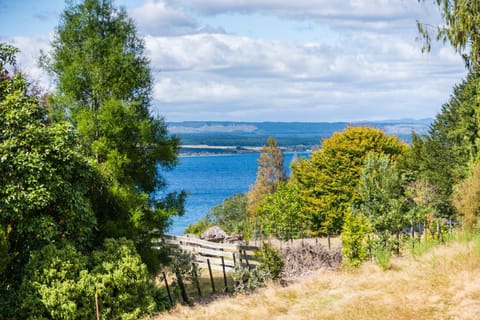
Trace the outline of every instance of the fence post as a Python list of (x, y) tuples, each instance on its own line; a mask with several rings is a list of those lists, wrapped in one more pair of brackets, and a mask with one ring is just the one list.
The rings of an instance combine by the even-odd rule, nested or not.
[(197, 290), (199, 297), (202, 297), (201, 290), (199, 282), (199, 279), (196, 267), (196, 265), (193, 261), (192, 263), (193, 273), (196, 284)]
[(170, 290), (167, 279), (165, 272), (162, 272), (164, 280), (165, 285), (167, 290), (168, 297), (170, 302), (170, 304), (173, 308), (174, 303), (173, 305), (173, 300), (171, 295)]
[(245, 260), (248, 268), (250, 268), (250, 266), (246, 252), (246, 250), (243, 250)]
[(211, 264), (210, 266), (210, 261), (211, 260), (207, 259), (207, 263), (209, 271), (210, 279), (213, 292), (214, 293), (216, 292), (215, 287), (214, 281), (212, 273)]
[(228, 292), (228, 288), (226, 272), (225, 267), (224, 258), (223, 256), (221, 257), (223, 273), (224, 280), (224, 284), (225, 288), (224, 287), (225, 292)]
[(188, 304), (189, 302), (185, 287), (182, 276), (179, 270), (177, 268), (175, 271), (177, 279), (180, 289), (182, 298), (184, 302), (184, 303)]

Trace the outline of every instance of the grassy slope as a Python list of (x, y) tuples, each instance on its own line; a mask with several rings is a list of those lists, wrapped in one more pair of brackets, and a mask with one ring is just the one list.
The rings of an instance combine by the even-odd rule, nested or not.
[(429, 251), (420, 257), (406, 257), (394, 260), (392, 270), (383, 271), (374, 264), (366, 263), (359, 270), (331, 272), (320, 271), (298, 281), (287, 287), (283, 287), (272, 285), (252, 295), (228, 297), (222, 298), (207, 305), (192, 307), (179, 306), (168, 314), (162, 314), (158, 319), (289, 319), (420, 319), (480, 319), (480, 240), (474, 243), (454, 243), (447, 246), (441, 246)]

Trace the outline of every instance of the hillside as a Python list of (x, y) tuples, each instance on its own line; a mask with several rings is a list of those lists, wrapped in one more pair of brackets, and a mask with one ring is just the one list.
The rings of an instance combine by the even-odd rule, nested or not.
[(480, 311), (480, 243), (477, 239), (476, 244), (455, 243), (447, 246), (442, 246), (426, 253), (420, 257), (407, 257), (394, 259), (392, 270), (384, 271), (369, 262), (356, 271), (340, 271), (336, 272), (318, 271), (286, 287), (271, 285), (255, 294), (221, 298), (209, 304), (192, 307), (179, 306), (168, 314), (163, 314), (156, 319), (256, 319), (377, 319), (478, 319)]
[(389, 135), (397, 135), (400, 139), (409, 142), (413, 131), (421, 134), (427, 131), (432, 119), (412, 120), (407, 119), (403, 120), (392, 120), (372, 122), (313, 122), (309, 123), (291, 122), (212, 122), (208, 121), (176, 122), (168, 123), (169, 131), (182, 139), (182, 153), (236, 153), (257, 152), (253, 147), (263, 146), (269, 137), (274, 137), (280, 146), (290, 151), (303, 151), (318, 147), (323, 139), (329, 137), (335, 132), (343, 131), (348, 126), (369, 126), (382, 129)]

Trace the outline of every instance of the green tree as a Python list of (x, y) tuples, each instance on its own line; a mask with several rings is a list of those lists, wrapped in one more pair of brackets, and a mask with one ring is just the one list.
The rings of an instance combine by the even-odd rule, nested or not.
[(251, 228), (248, 222), (248, 215), (246, 209), (247, 198), (245, 194), (239, 194), (241, 193), (230, 196), (221, 203), (210, 209), (209, 213), (202, 219), (196, 223), (188, 226), (184, 233), (193, 233), (199, 235), (210, 227), (215, 225), (218, 226), (228, 234), (240, 234), (248, 238), (251, 234)]
[(450, 217), (454, 215), (455, 211), (451, 203), (451, 197), (454, 185), (466, 178), (473, 163), (478, 162), (480, 143), (480, 117), (478, 105), (478, 99), (479, 85), (477, 72), (471, 72), (462, 83), (454, 87), (452, 96), (448, 102), (443, 105), (441, 111), (436, 117), (427, 134), (422, 136), (412, 135), (412, 146), (407, 152), (405, 156), (400, 159), (399, 166), (404, 172), (411, 172), (411, 180), (421, 180), (435, 187), (439, 196), (435, 204), (435, 209), (444, 217)]
[(81, 250), (86, 250), (91, 246), (97, 222), (89, 196), (102, 187), (103, 180), (90, 164), (88, 159), (81, 154), (79, 142), (71, 125), (65, 122), (50, 123), (44, 107), (32, 92), (30, 86), (21, 73), (6, 71), (10, 64), (14, 65), (16, 49), (5, 44), (0, 44), (0, 109), (2, 116), (0, 120), (0, 244), (2, 266), (0, 274), (0, 308), (6, 317), (13, 312), (19, 302), (15, 297), (24, 269), (32, 251), (38, 250), (47, 244), (67, 240)]
[(360, 213), (369, 219), (373, 231), (385, 241), (392, 235), (400, 232), (404, 227), (406, 222), (405, 220), (408, 209), (405, 205), (406, 201), (404, 196), (402, 187), (403, 183), (399, 173), (388, 156), (372, 153), (367, 156), (361, 173), (358, 188), (359, 199), (354, 205)]
[[(436, 28), (434, 32), (436, 40), (440, 40), (444, 42), (449, 42), (457, 52), (461, 54), (467, 67), (472, 68), (477, 67), (480, 61), (480, 3), (476, 0), (435, 0), (444, 23)], [(424, 41), (423, 51), (430, 51), (431, 45), (433, 26), (427, 25), (417, 21), (418, 29), (421, 37)]]
[(388, 155), (393, 160), (408, 149), (406, 145), (393, 136), (387, 136), (381, 130), (367, 127), (348, 127), (345, 131), (336, 133), (330, 138), (323, 141), (322, 148), (312, 153), (310, 160), (302, 159), (293, 167), (293, 178), (299, 186), (303, 202), (312, 222), (312, 231), (317, 234), (338, 233), (342, 230), (344, 214), (359, 197), (357, 189), (364, 161), (370, 152)]
[(257, 214), (262, 232), (266, 235), (277, 237), (284, 240), (287, 240), (304, 236), (309, 224), (306, 216), (303, 212), (304, 207), (300, 195), (299, 190), (297, 185), (288, 183), (281, 183), (273, 194), (266, 195), (257, 206)]
[(268, 140), (268, 146), (263, 146), (263, 150), (258, 160), (258, 166), (255, 184), (250, 186), (250, 189), (247, 194), (247, 210), (251, 222), (256, 222), (256, 209), (257, 205), (265, 195), (272, 194), (276, 191), (278, 185), (287, 179), (284, 164), (284, 156), (282, 150), (278, 147), (275, 139), (271, 137)]
[(184, 192), (173, 193), (158, 201), (157, 197), (166, 183), (159, 173), (158, 165), (168, 169), (176, 165), (179, 140), (175, 137), (169, 136), (163, 119), (153, 117), (149, 112), (152, 89), (152, 82), (143, 40), (137, 35), (134, 23), (127, 15), (124, 9), (115, 7), (112, 0), (86, 0), (79, 3), (71, 1), (63, 13), (52, 44), (53, 49), (50, 56), (43, 55), (42, 62), (45, 67), (57, 81), (57, 95), (53, 98), (54, 103), (65, 108), (64, 112), (76, 128), (86, 154), (94, 158), (98, 169), (109, 183), (108, 187), (97, 193), (92, 202), (98, 221), (97, 243), (101, 243), (105, 237), (125, 236), (135, 241), (139, 252), (153, 271), (158, 264), (158, 256), (150, 249), (150, 240), (161, 235), (168, 224), (167, 220), (171, 215), (183, 213)]

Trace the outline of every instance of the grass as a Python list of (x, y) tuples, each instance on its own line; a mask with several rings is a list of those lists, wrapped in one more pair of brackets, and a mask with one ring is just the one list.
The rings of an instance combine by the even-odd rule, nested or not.
[(480, 236), (472, 239), (462, 239), (434, 248), (426, 248), (423, 255), (419, 256), (417, 251), (402, 258), (392, 257), (391, 262), (392, 267), (385, 272), (374, 263), (366, 263), (355, 271), (319, 271), (286, 287), (272, 284), (254, 294), (220, 298), (207, 305), (198, 305), (194, 307), (178, 306), (171, 311), (160, 315), (157, 319), (314, 319), (476, 319), (480, 312)]
[[(194, 282), (186, 282), (185, 286), (188, 298), (190, 303), (197, 303), (203, 300), (211, 300), (211, 296), (214, 294), (209, 274), (208, 269), (203, 269), (199, 271), (199, 281), (200, 291), (202, 295), (200, 298), (197, 287)], [(220, 271), (213, 270), (212, 273), (215, 289), (215, 294), (221, 294), (225, 292), (225, 287), (223, 273)], [(171, 283), (176, 281), (175, 274), (167, 273), (167, 277), (170, 285), (170, 288), (173, 300), (177, 303), (183, 303), (178, 286), (177, 289), (171, 286)], [(227, 285), (229, 292), (233, 292), (233, 281), (231, 275), (227, 274)], [(164, 288), (164, 284), (163, 280), (159, 279), (157, 284), (162, 288)]]

